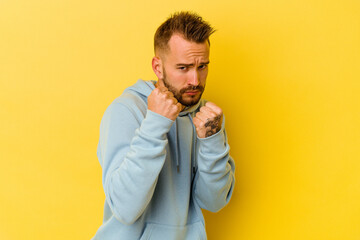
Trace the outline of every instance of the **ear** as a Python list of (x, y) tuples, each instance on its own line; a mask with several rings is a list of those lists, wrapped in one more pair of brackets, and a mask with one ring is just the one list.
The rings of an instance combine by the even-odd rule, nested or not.
[(163, 79), (163, 73), (162, 68), (163, 70), (162, 64), (162, 60), (158, 57), (154, 56), (156, 57), (153, 57), (152, 62), (152, 67), (154, 72), (159, 80)]

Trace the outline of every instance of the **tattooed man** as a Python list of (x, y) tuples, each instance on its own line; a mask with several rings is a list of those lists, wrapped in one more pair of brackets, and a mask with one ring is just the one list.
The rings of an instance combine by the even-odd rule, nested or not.
[(93, 239), (121, 239), (188, 240), (206, 239), (205, 224), (201, 209), (217, 212), (229, 202), (234, 188), (234, 162), (230, 155), (225, 129), (225, 121), (221, 108), (214, 103), (202, 99), (209, 67), (210, 35), (214, 32), (213, 28), (198, 15), (187, 12), (180, 12), (171, 16), (156, 30), (154, 41), (155, 55), (152, 60), (152, 68), (157, 77), (157, 81), (138, 80), (134, 85), (126, 89), (106, 110), (100, 125), (100, 137), (97, 154), (103, 171), (102, 181), (106, 198), (105, 202), (103, 223)]

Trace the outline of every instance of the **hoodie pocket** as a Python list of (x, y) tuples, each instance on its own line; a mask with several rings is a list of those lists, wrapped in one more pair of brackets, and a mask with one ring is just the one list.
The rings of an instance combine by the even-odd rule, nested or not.
[(183, 226), (176, 226), (148, 223), (146, 226), (143, 234), (139, 240), (206, 240), (206, 234), (204, 226), (202, 222), (197, 222), (195, 223)]

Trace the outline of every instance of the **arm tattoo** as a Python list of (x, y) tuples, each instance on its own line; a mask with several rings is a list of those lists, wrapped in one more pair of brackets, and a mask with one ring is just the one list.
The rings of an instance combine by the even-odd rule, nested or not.
[(221, 129), (221, 126), (219, 126), (219, 121), (220, 123), (221, 116), (219, 115), (214, 118), (210, 119), (205, 123), (206, 131), (205, 137), (208, 137), (214, 134)]

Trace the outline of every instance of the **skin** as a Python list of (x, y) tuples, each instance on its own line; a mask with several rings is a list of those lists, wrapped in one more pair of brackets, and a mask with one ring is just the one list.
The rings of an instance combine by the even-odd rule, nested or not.
[[(180, 34), (174, 34), (170, 39), (168, 43), (169, 49), (165, 51), (159, 49), (152, 61), (153, 72), (157, 75), (158, 79), (155, 90), (148, 96), (148, 109), (172, 120), (176, 119), (178, 115), (185, 107), (194, 105), (200, 100), (205, 87), (208, 72), (209, 56), (209, 45), (208, 41), (201, 43), (197, 43), (186, 40)], [(198, 137), (203, 138), (211, 136), (221, 129), (222, 117), (222, 110), (218, 106), (208, 101), (205, 106), (201, 107), (200, 110), (193, 119), (193, 121)]]

